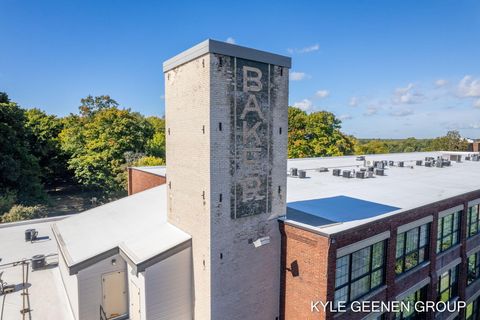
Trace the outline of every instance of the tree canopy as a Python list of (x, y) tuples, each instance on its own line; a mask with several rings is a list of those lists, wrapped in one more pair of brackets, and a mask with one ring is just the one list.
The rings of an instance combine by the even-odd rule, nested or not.
[(329, 156), (336, 156), (353, 154), (355, 145), (354, 139), (341, 132), (341, 122), (333, 113), (325, 111), (314, 112), (309, 114), (295, 107), (289, 107), (288, 112), (288, 121), (289, 125), (288, 140), (288, 158), (295, 158)]

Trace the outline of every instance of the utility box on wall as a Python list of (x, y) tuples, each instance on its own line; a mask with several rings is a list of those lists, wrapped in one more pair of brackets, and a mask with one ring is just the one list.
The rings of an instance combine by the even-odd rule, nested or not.
[(216, 41), (207, 40), (178, 55), (164, 63), (165, 81), (168, 208), (169, 221), (192, 236), (195, 319), (274, 319), (279, 316), (280, 262), (281, 242), (277, 219), (286, 212), (286, 189), (288, 114), (288, 77), (291, 60), (287, 57)]

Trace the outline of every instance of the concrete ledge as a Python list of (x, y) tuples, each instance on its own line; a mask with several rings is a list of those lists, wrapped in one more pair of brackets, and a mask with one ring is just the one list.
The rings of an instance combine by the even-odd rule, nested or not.
[(163, 71), (167, 72), (179, 66), (195, 59), (209, 53), (214, 53), (251, 60), (276, 65), (288, 68), (291, 68), (291, 58), (284, 56), (237, 45), (227, 43), (210, 39), (208, 39), (200, 43), (167, 60), (163, 64)]

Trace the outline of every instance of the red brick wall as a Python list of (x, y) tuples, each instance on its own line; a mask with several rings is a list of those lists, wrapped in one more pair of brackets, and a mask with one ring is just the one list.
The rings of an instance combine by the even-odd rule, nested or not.
[[(436, 300), (437, 270), (459, 257), (463, 260), (459, 266), (460, 270), (459, 281), (459, 299), (466, 300), (471, 296), (474, 289), (466, 288), (466, 251), (480, 244), (480, 234), (466, 240), (466, 210), (461, 215), (460, 244), (440, 254), (436, 254), (436, 239), (438, 219), (438, 212), (463, 204), (465, 209), (469, 201), (480, 198), (480, 190), (398, 214), (333, 235), (329, 238), (301, 228), (280, 222), (280, 228), (282, 232), (282, 311), (285, 319), (333, 319), (333, 314), (319, 314), (310, 312), (310, 300), (334, 301), (335, 280), (336, 249), (360, 241), (386, 231), (390, 231), (391, 235), (387, 243), (386, 270), (386, 290), (373, 297), (369, 297), (368, 300), (395, 300), (395, 297), (428, 276), (432, 279), (428, 289), (428, 300)], [(414, 269), (397, 278), (395, 272), (395, 255), (397, 228), (402, 225), (422, 218), (429, 215), (433, 215), (430, 231), (430, 243), (429, 262), (425, 266)], [(366, 315), (351, 313), (338, 314), (335, 319), (346, 319), (353, 320), (360, 319)], [(294, 278), (289, 270), (295, 260), (299, 265), (299, 276)], [(433, 319), (434, 314), (428, 314), (425, 319)]]
[(281, 309), (282, 319), (325, 319), (325, 314), (316, 312), (311, 313), (311, 301), (326, 301), (327, 287), (326, 289), (328, 268), (327, 264), (329, 247), (329, 239), (323, 236), (288, 225), (280, 222), (280, 227), (282, 234), (282, 275), (281, 284), (282, 288), (281, 301)]
[(152, 188), (166, 183), (166, 178), (162, 176), (157, 175), (132, 168), (128, 168), (128, 195), (130, 195)]

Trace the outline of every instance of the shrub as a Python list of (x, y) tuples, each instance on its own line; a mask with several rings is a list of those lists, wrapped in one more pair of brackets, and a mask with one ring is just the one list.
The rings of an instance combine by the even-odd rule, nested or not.
[(33, 219), (46, 217), (47, 216), (46, 212), (45, 207), (38, 205), (32, 206), (14, 205), (8, 212), (1, 217), (1, 221), (2, 223), (19, 221)]
[(9, 191), (8, 190), (5, 194), (1, 195), (0, 196), (0, 219), (3, 214), (8, 212), (13, 206), (15, 203), (17, 199), (15, 192)]

